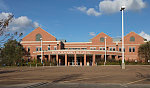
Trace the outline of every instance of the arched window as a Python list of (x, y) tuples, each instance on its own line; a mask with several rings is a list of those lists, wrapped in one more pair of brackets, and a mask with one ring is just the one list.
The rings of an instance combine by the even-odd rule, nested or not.
[(133, 37), (130, 37), (130, 41), (135, 41), (135, 37), (131, 36)]
[(42, 38), (41, 34), (36, 34), (36, 41), (40, 41), (40, 38)]
[(104, 42), (104, 38), (102, 36), (100, 39), (100, 42)]

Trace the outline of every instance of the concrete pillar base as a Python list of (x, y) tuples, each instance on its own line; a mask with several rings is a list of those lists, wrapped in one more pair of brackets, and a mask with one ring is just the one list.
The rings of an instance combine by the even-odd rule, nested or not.
[(122, 69), (125, 69), (125, 63), (122, 63)]
[(106, 62), (104, 62), (104, 67), (106, 64)]

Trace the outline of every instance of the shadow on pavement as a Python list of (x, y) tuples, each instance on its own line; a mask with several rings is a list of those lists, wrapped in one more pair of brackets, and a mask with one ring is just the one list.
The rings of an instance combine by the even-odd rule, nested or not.
[(61, 79), (57, 79), (53, 81), (51, 82), (53, 83), (57, 83), (63, 81), (68, 81), (80, 76), (82, 75), (80, 74), (73, 74), (69, 75), (66, 75), (60, 78)]
[(7, 73), (11, 73), (16, 71), (17, 70), (13, 70), (11, 71), (0, 71), (0, 74)]

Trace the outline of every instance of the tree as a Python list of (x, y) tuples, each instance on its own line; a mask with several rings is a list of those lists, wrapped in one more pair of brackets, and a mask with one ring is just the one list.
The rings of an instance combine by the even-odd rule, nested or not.
[(139, 58), (142, 60), (144, 59), (146, 63), (149, 59), (150, 61), (150, 41), (146, 43), (139, 46), (138, 53)]
[(2, 47), (1, 44), (2, 45), (8, 41), (6, 40), (13, 40), (16, 35), (18, 37), (16, 39), (20, 38), (23, 34), (23, 33), (14, 32), (14, 33), (9, 32), (8, 28), (9, 29), (8, 25), (9, 27), (10, 22), (12, 22), (13, 18), (14, 15), (10, 14), (6, 17), (2, 18), (0, 18), (0, 47), (1, 48)]
[(5, 32), (10, 22), (13, 17), (12, 13), (11, 15), (10, 13), (7, 18), (1, 18), (0, 21), (0, 36), (2, 36)]
[(3, 64), (9, 65), (10, 66), (18, 64), (16, 63), (21, 63), (22, 62), (22, 58), (26, 53), (25, 49), (23, 47), (20, 43), (15, 40), (8, 40), (8, 42), (4, 44), (4, 46), (1, 51), (2, 63)]

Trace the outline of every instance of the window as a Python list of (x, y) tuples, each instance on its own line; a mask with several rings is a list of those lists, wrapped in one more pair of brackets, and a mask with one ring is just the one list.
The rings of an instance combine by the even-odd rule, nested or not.
[(36, 34), (36, 41), (40, 41), (40, 38), (42, 38), (41, 34)]
[(133, 42), (131, 41), (135, 41), (135, 37), (131, 36), (133, 37), (130, 37), (130, 41)]
[(80, 49), (86, 50), (88, 48), (82, 48)]
[(135, 52), (135, 47), (133, 47), (133, 52)]
[(90, 47), (90, 50), (96, 50), (96, 47)]
[(99, 49), (102, 50), (102, 48)]
[(131, 47), (129, 47), (129, 52), (131, 52)]
[(100, 42), (104, 42), (104, 38), (102, 36), (100, 39)]
[(38, 48), (36, 48), (36, 51), (38, 51)]
[(113, 51), (115, 51), (115, 48), (113, 48)]
[(40, 46), (40, 50), (41, 52), (41, 48)]
[[(122, 52), (122, 48), (120, 46), (119, 51)], [(124, 47), (124, 51), (125, 53), (125, 49)]]
[(105, 48), (102, 49), (105, 50)]
[(30, 52), (30, 47), (28, 47), (28, 52)]
[(119, 48), (120, 53), (121, 52), (121, 48)]
[(110, 51), (112, 51), (112, 48), (110, 48)]
[(54, 50), (57, 50), (57, 46), (54, 46)]
[(50, 46), (48, 46), (48, 50), (50, 50)]

